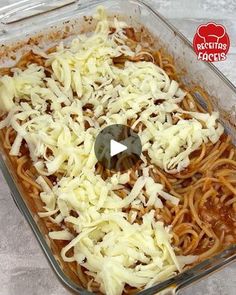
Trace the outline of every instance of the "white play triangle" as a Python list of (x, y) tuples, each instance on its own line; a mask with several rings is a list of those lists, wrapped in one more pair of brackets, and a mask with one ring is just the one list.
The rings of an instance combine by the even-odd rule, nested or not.
[(112, 157), (126, 150), (127, 150), (127, 146), (120, 143), (112, 139), (110, 141), (110, 156)]

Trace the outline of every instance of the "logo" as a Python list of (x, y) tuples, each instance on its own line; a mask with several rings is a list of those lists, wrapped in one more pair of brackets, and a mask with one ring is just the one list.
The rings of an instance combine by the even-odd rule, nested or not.
[(193, 40), (193, 46), (199, 60), (210, 62), (224, 61), (229, 50), (230, 44), (230, 40), (225, 28), (223, 25), (214, 23), (215, 22), (208, 22), (210, 23), (200, 25), (198, 28)]

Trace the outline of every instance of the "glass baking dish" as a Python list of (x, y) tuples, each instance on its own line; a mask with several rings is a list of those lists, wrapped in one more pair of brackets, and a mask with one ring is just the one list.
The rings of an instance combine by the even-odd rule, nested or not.
[[(210, 95), (214, 108), (220, 112), (220, 119), (226, 130), (232, 136), (234, 144), (236, 143), (236, 89), (214, 65), (198, 61), (190, 42), (160, 15), (142, 0), (109, 0), (87, 1), (74, 1), (70, 0), (45, 2), (24, 0), (0, 9), (0, 67), (8, 66), (14, 64), (16, 58), (36, 45), (40, 44), (45, 48), (49, 47), (80, 32), (91, 31), (94, 26), (93, 21), (87, 22), (85, 16), (91, 16), (95, 11), (97, 5), (103, 5), (108, 11), (110, 16), (115, 15), (123, 19), (131, 25), (137, 28), (144, 26), (158, 42), (155, 46), (162, 47), (173, 56), (177, 69), (181, 71), (184, 84), (190, 86), (199, 85)], [(79, 286), (80, 282), (75, 274), (68, 264), (62, 261), (54, 244), (47, 237), (48, 230), (42, 219), (38, 217), (37, 213), (42, 207), (42, 203), (38, 200), (31, 201), (24, 195), (22, 185), (17, 179), (14, 169), (3, 148), (0, 143), (1, 154), (0, 159), (0, 166), (15, 202), (29, 224), (50, 264), (63, 284), (76, 294), (93, 294)], [(192, 268), (178, 275), (141, 292), (138, 294), (153, 294), (160, 293), (176, 294), (185, 286), (208, 275), (236, 259), (236, 244), (217, 255), (200, 263)], [(206, 105), (202, 96), (196, 92), (195, 96), (203, 106)]]

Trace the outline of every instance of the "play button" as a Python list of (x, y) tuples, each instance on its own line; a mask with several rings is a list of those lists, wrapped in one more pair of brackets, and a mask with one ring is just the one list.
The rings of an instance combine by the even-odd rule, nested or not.
[(111, 138), (110, 145), (110, 156), (112, 157), (128, 149), (126, 145), (125, 147), (125, 145), (118, 142), (112, 139)]
[(95, 142), (95, 154), (99, 163), (106, 169), (117, 171), (125, 171), (141, 162), (140, 157), (142, 151), (141, 142), (139, 137), (136, 132), (129, 127), (125, 125), (118, 124), (114, 124), (107, 127), (102, 130), (98, 135)]

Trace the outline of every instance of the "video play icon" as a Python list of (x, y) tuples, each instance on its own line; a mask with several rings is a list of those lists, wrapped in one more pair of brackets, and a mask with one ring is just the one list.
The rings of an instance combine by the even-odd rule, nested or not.
[(124, 171), (138, 164), (138, 162), (141, 162), (140, 157), (142, 151), (141, 142), (139, 137), (137, 133), (129, 127), (125, 125), (118, 124), (114, 124), (107, 127), (102, 130), (98, 135), (95, 142), (95, 154), (99, 163), (106, 169), (117, 171)]
[(128, 147), (127, 146), (116, 141), (112, 139), (111, 138), (110, 145), (110, 156), (112, 157), (128, 149)]

